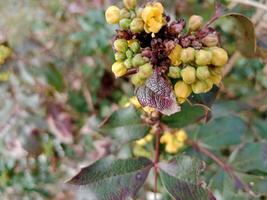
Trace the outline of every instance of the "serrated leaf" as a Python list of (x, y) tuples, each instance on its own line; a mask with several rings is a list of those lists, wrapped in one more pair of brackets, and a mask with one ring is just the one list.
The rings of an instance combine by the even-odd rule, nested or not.
[(204, 105), (210, 108), (211, 108), (217, 96), (219, 89), (217, 86), (214, 86), (211, 91), (207, 92), (209, 93), (197, 94), (193, 94), (189, 97), (189, 101), (193, 104), (199, 104)]
[(244, 134), (246, 129), (246, 125), (244, 121), (240, 118), (236, 116), (230, 115), (228, 116), (221, 117), (214, 119), (207, 124), (203, 125), (201, 125), (197, 135), (198, 139), (208, 147), (212, 149), (219, 149), (227, 147), (231, 145), (239, 144), (243, 135)]
[(116, 160), (112, 157), (108, 157), (98, 161), (90, 166), (82, 169), (79, 173), (68, 182), (70, 184), (78, 187), (79, 189), (86, 190), (91, 194), (90, 198), (96, 200), (125, 200), (129, 198), (129, 197), (134, 198), (141, 187), (144, 183), (150, 170), (153, 165), (151, 161), (145, 158), (134, 158), (123, 160)]
[(203, 162), (195, 158), (192, 158), (188, 156), (178, 156), (168, 163), (159, 163), (160, 175), (163, 184), (166, 189), (173, 198), (179, 200), (216, 200), (212, 193), (207, 189), (203, 187), (203, 182), (198, 179), (199, 173), (203, 171), (204, 167), (205, 166)]
[(237, 152), (233, 152), (235, 153), (234, 159), (233, 157), (231, 164), (237, 171), (244, 172), (249, 172), (262, 173), (267, 174), (267, 143), (265, 142), (263, 143), (249, 143), (245, 144), (242, 148), (239, 148)]
[(180, 111), (180, 107), (177, 103), (175, 95), (171, 87), (170, 83), (155, 70), (151, 76), (146, 82), (144, 86), (139, 87), (136, 91), (136, 95), (139, 101), (143, 107), (148, 106), (156, 109), (160, 112), (165, 115), (171, 115)]
[(162, 122), (163, 122), (167, 125), (173, 128), (181, 128), (194, 123), (201, 119), (204, 115), (205, 117), (205, 111), (204, 107), (200, 106), (192, 106), (187, 103), (184, 103), (181, 107), (181, 112), (176, 113), (170, 116), (163, 116), (162, 118)]
[(101, 131), (108, 135), (110, 135), (121, 143), (123, 143), (142, 138), (143, 137), (148, 133), (149, 128), (146, 124), (141, 121), (141, 118), (139, 114), (136, 109), (132, 106), (126, 108), (120, 109), (113, 113), (106, 123), (102, 128)]
[(240, 52), (245, 56), (250, 57), (254, 57), (256, 52), (256, 38), (254, 25), (252, 21), (250, 19), (243, 15), (238, 13), (228, 13), (220, 18), (220, 19), (224, 18), (228, 21), (227, 24), (231, 23), (231, 28), (230, 32), (234, 34), (237, 40), (237, 47)]

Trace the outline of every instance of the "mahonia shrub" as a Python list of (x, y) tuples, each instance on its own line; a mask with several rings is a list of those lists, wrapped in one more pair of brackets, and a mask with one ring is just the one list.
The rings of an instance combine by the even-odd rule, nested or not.
[[(210, 158), (227, 172), (239, 189), (254, 195), (250, 186), (246, 184), (230, 166), (219, 158), (210, 149), (224, 146), (219, 141), (215, 144), (210, 143), (209, 139), (205, 139), (205, 128), (219, 132), (213, 126), (218, 123), (222, 126), (226, 125), (226, 130), (218, 130), (222, 133), (233, 130), (228, 123), (236, 123), (238, 133), (244, 132), (243, 122), (233, 116), (226, 120), (218, 121), (200, 128), (199, 133), (202, 138), (195, 138), (187, 133), (184, 127), (201, 120), (207, 122), (211, 117), (210, 113), (212, 104), (217, 94), (223, 78), (223, 70), (228, 61), (228, 53), (222, 46), (219, 33), (212, 25), (220, 18), (233, 19), (240, 29), (238, 41), (250, 37), (248, 42), (249, 50), (239, 50), (248, 56), (256, 52), (253, 23), (247, 18), (239, 14), (233, 13), (224, 14), (221, 5), (216, 4), (214, 16), (206, 23), (200, 15), (192, 15), (187, 22), (184, 18), (172, 19), (161, 2), (156, 1), (148, 2), (139, 6), (137, 0), (123, 0), (123, 7), (111, 6), (105, 11), (106, 22), (118, 27), (112, 41), (115, 61), (111, 68), (116, 78), (126, 78), (135, 86), (135, 96), (131, 97), (125, 107), (117, 111), (97, 127), (99, 131), (108, 134), (120, 144), (113, 148), (115, 153), (122, 144), (131, 143), (134, 158), (124, 159), (117, 159), (113, 156), (108, 156), (85, 168), (68, 182), (72, 185), (76, 185), (89, 191), (90, 199), (111, 200), (119, 200), (134, 199), (147, 178), (151, 169), (154, 168), (154, 193), (161, 192), (164, 187), (172, 198), (178, 200), (213, 200), (217, 197), (212, 191), (215, 187), (208, 187), (206, 183), (200, 179), (200, 174), (205, 168), (205, 163), (197, 158), (180, 153), (189, 146)], [(158, 188), (158, 176), (160, 176), (162, 188)], [(173, 157), (169, 162), (164, 162), (164, 158)], [(148, 150), (150, 145), (154, 148), (153, 152)], [(233, 140), (229, 139), (229, 144), (235, 144)]]

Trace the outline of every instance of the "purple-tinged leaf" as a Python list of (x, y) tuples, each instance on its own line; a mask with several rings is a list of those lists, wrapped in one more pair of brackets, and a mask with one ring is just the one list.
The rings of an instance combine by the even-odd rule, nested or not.
[(138, 99), (142, 106), (148, 106), (156, 109), (163, 114), (168, 116), (178, 112), (181, 110), (179, 105), (177, 103), (175, 95), (172, 89), (170, 84), (167, 80), (154, 70), (153, 74), (146, 82), (144, 86), (139, 87), (136, 91), (136, 95)]
[(205, 163), (197, 159), (186, 156), (178, 156), (168, 163), (160, 163), (159, 166), (161, 179), (164, 186), (172, 197), (177, 200), (217, 200), (213, 195), (208, 189), (203, 186), (207, 185), (202, 181), (198, 179), (199, 175), (205, 168)]
[(67, 183), (76, 186), (80, 189), (87, 191), (92, 196), (94, 200), (125, 200), (129, 198), (134, 198), (141, 187), (144, 183), (150, 170), (153, 165), (151, 161), (145, 158), (134, 158), (123, 160), (116, 160), (111, 156), (98, 161), (90, 166), (83, 169), (73, 178)]

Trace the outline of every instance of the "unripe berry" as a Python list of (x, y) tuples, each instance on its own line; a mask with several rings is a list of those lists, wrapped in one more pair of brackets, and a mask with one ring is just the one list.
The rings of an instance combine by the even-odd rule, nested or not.
[(195, 94), (205, 93), (207, 91), (208, 87), (207, 83), (204, 81), (198, 80), (198, 81), (191, 85), (192, 89)]
[(146, 80), (142, 79), (139, 73), (134, 74), (131, 78), (131, 81), (133, 84), (134, 85), (137, 87), (144, 85), (145, 81)]
[(133, 58), (134, 54), (129, 48), (126, 52), (126, 57), (129, 58)]
[(176, 79), (181, 77), (180, 73), (181, 71), (182, 70), (178, 67), (170, 67), (169, 70), (168, 77)]
[(119, 62), (115, 62), (112, 66), (112, 71), (115, 75), (116, 77), (120, 77), (126, 74), (127, 73), (127, 69), (125, 65), (123, 64), (125, 63)]
[(140, 18), (134, 18), (131, 23), (130, 26), (130, 28), (131, 32), (135, 34), (135, 33), (139, 33), (143, 31), (144, 29), (144, 23), (142, 19)]
[(192, 15), (194, 16), (191, 16), (189, 20), (189, 24), (188, 27), (189, 25), (189, 30), (193, 31), (197, 31), (198, 30), (202, 27), (203, 23), (203, 19), (202, 17), (197, 15)]
[(150, 63), (146, 63), (148, 64), (145, 64), (139, 67), (139, 72), (138, 72), (142, 78), (146, 79), (147, 78), (151, 76), (153, 72), (153, 67)]
[(119, 22), (119, 24), (121, 28), (121, 29), (126, 30), (128, 30), (130, 28), (131, 20), (132, 19), (121, 19)]
[(115, 54), (115, 60), (118, 61), (122, 61), (126, 59), (126, 55), (124, 53), (118, 52), (116, 53)]
[(139, 44), (138, 40), (130, 40), (128, 43), (129, 48), (135, 53), (139, 52), (140, 50), (140, 42)]
[(137, 4), (137, 0), (123, 0), (124, 5), (126, 8), (130, 10), (135, 8)]
[(124, 65), (125, 65), (127, 69), (129, 69), (133, 67), (132, 60), (133, 59), (129, 58), (124, 61)]
[(129, 18), (131, 17), (131, 13), (126, 9), (124, 8), (120, 10), (120, 19)]
[(182, 70), (181, 69), (181, 74), (183, 81), (187, 84), (191, 84), (195, 82), (196, 80), (196, 71), (194, 67), (188, 66), (186, 67)]
[(210, 51), (204, 50), (200, 50), (196, 52), (196, 56), (195, 61), (197, 65), (204, 66), (211, 64), (212, 57), (212, 53)]
[(188, 63), (194, 61), (195, 55), (195, 49), (191, 47), (183, 49), (182, 48), (181, 57), (181, 61), (184, 63)]
[(208, 77), (209, 79), (210, 73), (208, 66), (199, 66), (197, 69), (196, 75), (199, 80), (206, 80)]
[(177, 66), (179, 66), (181, 63), (181, 57), (182, 47), (180, 45), (176, 45), (175, 47), (169, 55), (168, 57), (170, 58), (172, 65)]
[(227, 52), (223, 49), (218, 47), (213, 47), (211, 48), (212, 56), (212, 64), (216, 66), (224, 66), (228, 61), (228, 56)]
[(123, 39), (117, 39), (114, 43), (114, 49), (119, 52), (125, 53), (127, 51), (128, 47), (128, 45), (127, 40)]
[(175, 85), (174, 87), (175, 95), (177, 96), (179, 103), (182, 103), (187, 99), (185, 98), (189, 97), (192, 92), (192, 90), (190, 86), (191, 85), (189, 85), (182, 81), (178, 81)]
[(120, 9), (118, 7), (114, 6), (111, 6), (106, 10), (105, 15), (107, 23), (112, 24), (117, 24), (119, 22), (120, 18)]
[(202, 43), (208, 47), (214, 47), (218, 45), (219, 41), (218, 35), (215, 33), (211, 33), (209, 34), (205, 37), (202, 39)]
[(132, 62), (134, 67), (137, 67), (145, 64), (146, 63), (144, 59), (141, 54), (137, 54), (133, 57)]

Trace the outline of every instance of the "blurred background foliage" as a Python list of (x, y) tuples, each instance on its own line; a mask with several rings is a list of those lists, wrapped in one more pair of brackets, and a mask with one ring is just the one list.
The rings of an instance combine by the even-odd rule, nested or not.
[[(103, 120), (118, 108), (125, 105), (133, 94), (134, 88), (125, 79), (116, 81), (109, 68), (114, 61), (111, 46), (111, 39), (116, 27), (108, 26), (104, 19), (104, 9), (115, 1), (99, 0), (19, 0), (0, 1), (0, 43), (8, 45), (13, 51), (13, 56), (6, 64), (0, 67), (0, 74), (9, 73), (9, 80), (0, 82), (0, 199), (7, 200), (33, 200), (46, 199), (60, 200), (82, 199), (83, 193), (71, 191), (63, 184), (81, 168), (93, 162), (111, 151), (113, 141), (108, 136), (104, 136), (94, 130), (94, 126)], [(267, 66), (263, 59), (251, 58), (245, 58), (235, 51), (235, 39), (229, 32), (230, 23), (219, 23), (217, 28), (222, 32), (221, 40), (224, 46), (233, 56), (226, 68), (227, 75), (224, 79), (219, 96), (213, 108), (213, 118), (219, 121), (213, 121), (209, 130), (199, 124), (187, 127), (182, 127), (192, 134), (199, 129), (199, 135), (204, 134), (213, 135), (212, 130), (226, 129), (232, 119), (232, 133), (241, 129), (240, 135), (230, 135), (224, 136), (226, 146), (218, 144), (219, 137), (207, 140), (207, 144), (214, 145), (215, 152), (226, 160), (233, 162), (244, 179), (254, 183), (257, 187), (257, 191), (266, 195), (267, 179), (262, 177), (267, 174), (266, 168), (255, 169), (243, 169), (244, 165), (252, 165), (256, 163), (246, 163), (242, 165), (235, 160), (236, 153), (241, 146), (249, 143), (249, 148), (258, 156), (260, 150), (258, 145), (267, 139)], [(208, 20), (214, 11), (213, 0), (176, 0), (178, 1), (163, 1), (173, 16), (188, 18), (191, 14), (201, 14)], [(212, 170), (205, 179), (212, 180), (212, 185), (221, 199), (252, 199), (242, 193), (235, 193), (229, 178), (212, 163), (208, 168)], [(228, 1), (222, 1), (229, 9), (243, 14), (253, 19), (259, 35), (264, 35), (262, 22), (267, 16), (262, 10)], [(132, 154), (132, 150), (129, 145), (125, 145), (118, 155), (124, 158)], [(145, 155), (149, 155), (153, 148), (153, 144), (148, 144), (145, 151)], [(242, 152), (245, 160), (250, 158), (249, 152)], [(152, 186), (149, 182), (144, 190), (153, 191)], [(169, 158), (170, 154), (164, 153), (163, 158)], [(162, 199), (167, 199), (166, 194), (162, 194)], [(184, 150), (194, 154), (190, 148)], [(150, 197), (139, 197), (143, 199)]]

